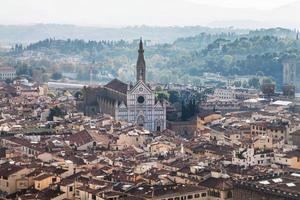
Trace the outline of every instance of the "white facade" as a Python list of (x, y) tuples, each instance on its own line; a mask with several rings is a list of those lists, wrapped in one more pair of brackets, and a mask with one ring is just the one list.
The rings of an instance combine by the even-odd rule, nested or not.
[(139, 81), (136, 85), (127, 91), (127, 106), (123, 101), (120, 105), (116, 105), (116, 111), (115, 115), (117, 121), (125, 121), (136, 124), (150, 131), (161, 131), (166, 129), (166, 104), (159, 102), (155, 102), (155, 94), (143, 81)]
[(139, 48), (138, 53), (138, 58), (136, 68), (136, 79), (137, 81), (134, 87), (128, 87), (127, 94), (127, 100), (126, 104), (122, 101), (120, 105), (116, 104), (115, 115), (117, 121), (125, 121), (136, 124), (150, 131), (161, 131), (166, 129), (166, 106), (165, 104), (155, 100), (155, 93), (146, 83), (146, 66), (144, 58), (144, 52), (142, 40), (140, 40)]
[(233, 153), (232, 164), (245, 167), (246, 168), (250, 166), (261, 165), (268, 165), (272, 164), (273, 158), (274, 156), (272, 151), (267, 151), (255, 152), (255, 150), (254, 148), (250, 148), (244, 149), (240, 148), (238, 151), (234, 151)]
[(220, 88), (216, 88), (214, 92), (213, 97), (218, 100), (234, 100), (235, 98), (235, 92), (234, 90), (230, 88), (229, 89), (225, 88), (227, 89)]
[(11, 80), (15, 78), (16, 76), (16, 70), (14, 68), (10, 67), (0, 67), (0, 80), (5, 80), (9, 79)]

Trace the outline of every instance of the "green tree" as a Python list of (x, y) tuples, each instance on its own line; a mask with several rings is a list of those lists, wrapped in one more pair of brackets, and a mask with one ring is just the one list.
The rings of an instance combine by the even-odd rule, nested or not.
[(76, 93), (75, 91), (74, 97), (78, 100), (83, 99), (83, 95), (82, 91), (77, 91)]
[(263, 78), (262, 83), (265, 84), (270, 84), (274, 82), (272, 79), (273, 78)]
[(242, 86), (242, 82), (240, 81), (236, 81), (232, 84), (236, 87), (241, 87)]
[(168, 92), (169, 94), (169, 101), (170, 103), (174, 103), (180, 101), (180, 93), (177, 91), (173, 90)]
[(159, 91), (161, 92), (156, 92), (156, 96), (157, 100), (161, 101), (164, 100), (169, 100), (169, 94), (168, 93), (164, 91)]
[(50, 112), (48, 117), (47, 118), (48, 121), (53, 121), (54, 116), (57, 117), (62, 117), (66, 114), (57, 106), (54, 106), (56, 107), (50, 109)]
[(54, 72), (51, 77), (52, 79), (57, 80), (62, 79), (63, 76), (62, 75), (60, 72)]
[(256, 88), (256, 89), (260, 87), (260, 82), (258, 78), (254, 77), (250, 79), (249, 78), (248, 83), (249, 87)]

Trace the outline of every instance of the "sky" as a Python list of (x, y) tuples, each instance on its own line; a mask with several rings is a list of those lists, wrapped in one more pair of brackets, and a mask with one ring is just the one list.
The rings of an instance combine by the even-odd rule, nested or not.
[(108, 26), (147, 25), (159, 26), (188, 25), (208, 25), (217, 24), (223, 21), (236, 21), (251, 20), (255, 24), (261, 24), (262, 26), (275, 25), (300, 26), (300, 14), (298, 14), (298, 7), (300, 10), (300, 1), (290, 0), (0, 0), (0, 24), (25, 24), (46, 23), (69, 24), (88, 26)]

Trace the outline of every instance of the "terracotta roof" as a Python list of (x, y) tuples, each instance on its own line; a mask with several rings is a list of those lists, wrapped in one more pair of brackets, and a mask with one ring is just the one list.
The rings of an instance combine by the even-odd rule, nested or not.
[(85, 130), (81, 131), (72, 135), (71, 135), (66, 139), (70, 141), (70, 144), (75, 144), (73, 145), (81, 146), (83, 145), (91, 142), (94, 141), (90, 134)]
[(12, 67), (0, 67), (0, 73), (9, 73), (7, 72), (12, 73), (14, 72), (15, 74), (16, 71), (17, 70)]
[(209, 178), (199, 184), (202, 186), (209, 188), (224, 190), (232, 189), (232, 183), (229, 179), (219, 178), (209, 177), (211, 178)]
[(39, 181), (40, 181), (52, 176), (51, 174), (42, 174), (37, 177), (33, 179)]
[(5, 164), (0, 165), (0, 177), (7, 177), (25, 168), (23, 168), (23, 167), (15, 165), (12, 165), (7, 163)]
[(127, 93), (127, 89), (128, 85), (117, 79), (113, 79), (113, 80), (106, 84), (105, 87), (106, 87), (119, 92), (125, 94)]

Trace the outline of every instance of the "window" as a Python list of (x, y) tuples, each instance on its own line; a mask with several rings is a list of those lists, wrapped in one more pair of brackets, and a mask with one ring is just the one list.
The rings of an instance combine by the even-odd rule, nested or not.
[(209, 191), (209, 196), (218, 197), (220, 197), (220, 192), (214, 191)]
[(72, 192), (73, 191), (73, 187), (71, 185), (69, 188), (69, 192)]
[(193, 195), (188, 195), (188, 199), (193, 199)]
[(196, 194), (195, 193), (194, 198), (199, 198), (200, 196), (200, 194)]
[(203, 193), (202, 192), (201, 197), (206, 197), (207, 195), (207, 193)]
[(139, 104), (140, 102), (140, 104), (144, 103), (145, 100), (143, 96), (139, 96), (137, 100)]

